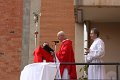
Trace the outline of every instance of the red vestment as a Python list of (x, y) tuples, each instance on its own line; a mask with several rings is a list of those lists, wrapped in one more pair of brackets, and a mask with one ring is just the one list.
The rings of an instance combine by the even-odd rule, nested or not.
[[(72, 41), (67, 39), (63, 41), (60, 47), (60, 49), (57, 53), (57, 56), (60, 62), (75, 62), (73, 49), (72, 46)], [(68, 74), (70, 75), (70, 79), (77, 79), (76, 70), (76, 66), (74, 65), (60, 65), (60, 72), (62, 76), (63, 74), (63, 72), (66, 67), (68, 70)]]
[(39, 47), (34, 50), (34, 63), (41, 62), (43, 62), (43, 57), (46, 61), (47, 62), (53, 62), (53, 58), (51, 54), (43, 49), (40, 45)]

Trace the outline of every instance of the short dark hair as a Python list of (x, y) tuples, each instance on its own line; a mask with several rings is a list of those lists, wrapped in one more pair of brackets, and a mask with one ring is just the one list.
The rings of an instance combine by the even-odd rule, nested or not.
[(94, 32), (95, 35), (96, 33), (98, 38), (100, 34), (98, 29), (97, 28), (93, 28), (90, 30)]

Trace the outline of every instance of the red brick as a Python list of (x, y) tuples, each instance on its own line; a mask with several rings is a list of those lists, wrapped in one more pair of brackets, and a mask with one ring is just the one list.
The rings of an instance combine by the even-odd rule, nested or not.
[(21, 44), (22, 40), (22, 21), (23, 13), (22, 15), (23, 9), (23, 5), (22, 0), (1, 0), (0, 3), (0, 19), (1, 17), (0, 22), (0, 45), (1, 43), (0, 51), (1, 55), (0, 53), (0, 80), (19, 80), (20, 68), (20, 58), (21, 58), (19, 50), (22, 46)]
[(46, 41), (47, 41), (53, 46), (54, 44), (50, 41), (57, 40), (57, 36), (56, 36), (58, 31), (62, 30), (67, 34), (69, 39), (71, 39), (74, 43), (75, 34), (75, 30), (74, 17), (74, 13), (73, 0), (42, 0), (42, 15), (40, 19), (40, 42), (42, 43)]

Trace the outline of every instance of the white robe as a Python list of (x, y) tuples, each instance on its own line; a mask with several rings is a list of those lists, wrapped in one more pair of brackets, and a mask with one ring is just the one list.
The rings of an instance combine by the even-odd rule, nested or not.
[[(101, 63), (102, 62), (101, 59), (104, 55), (105, 52), (104, 47), (105, 49), (104, 43), (100, 38), (96, 38), (92, 44), (90, 48), (90, 51), (86, 57), (87, 61), (87, 62), (92, 63)], [(88, 80), (94, 79), (97, 80), (105, 79), (105, 74), (104, 65), (89, 65), (88, 72)]]

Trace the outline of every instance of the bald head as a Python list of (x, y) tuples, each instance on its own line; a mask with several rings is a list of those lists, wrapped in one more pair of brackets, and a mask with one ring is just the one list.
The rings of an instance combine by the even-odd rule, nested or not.
[(66, 39), (66, 35), (65, 35), (64, 31), (59, 31), (57, 34), (58, 39), (62, 42), (62, 41)]
[(62, 31), (59, 31), (57, 34), (57, 36), (61, 35), (65, 35), (66, 34)]

